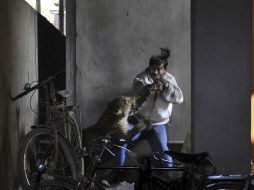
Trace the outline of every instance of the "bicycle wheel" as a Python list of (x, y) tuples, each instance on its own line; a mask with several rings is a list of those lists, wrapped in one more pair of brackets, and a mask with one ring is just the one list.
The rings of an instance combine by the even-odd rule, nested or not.
[(216, 182), (206, 185), (207, 186), (203, 189), (206, 190), (243, 190), (245, 186), (245, 183), (244, 182), (234, 181), (223, 181), (221, 182)]
[(29, 189), (36, 181), (38, 174), (38, 170), (37, 168), (40, 163), (45, 160), (46, 172), (41, 175), (41, 181), (50, 179), (54, 179), (55, 176), (65, 176), (72, 179), (77, 179), (79, 170), (78, 165), (75, 161), (75, 153), (72, 147), (65, 138), (58, 134), (58, 152), (57, 161), (53, 154), (55, 150), (54, 146), (54, 138), (52, 134), (50, 129), (46, 128), (37, 128), (37, 129), (30, 131), (24, 138), (21, 144), (20, 149), (18, 155), (18, 174), (21, 184), (24, 189)]

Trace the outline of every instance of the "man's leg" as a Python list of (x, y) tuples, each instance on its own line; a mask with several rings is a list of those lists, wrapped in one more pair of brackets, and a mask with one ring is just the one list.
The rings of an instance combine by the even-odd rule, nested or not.
[[(125, 143), (121, 145), (124, 148), (116, 147), (114, 148), (113, 152), (115, 155), (113, 159), (113, 165), (116, 166), (123, 166), (125, 161), (126, 155), (126, 149), (128, 145), (129, 144)], [(120, 177), (121, 179), (121, 173), (119, 170), (115, 170), (113, 169), (111, 173), (107, 175), (104, 179), (101, 180), (102, 184), (108, 187), (110, 187), (110, 184), (118, 183), (122, 180), (118, 178)], [(132, 142), (136, 140), (140, 137), (141, 133), (137, 133), (137, 134), (133, 136), (131, 140)], [(128, 126), (128, 130), (131, 130), (134, 126), (130, 124)], [(121, 139), (119, 138), (114, 138), (114, 140), (118, 141)]]
[[(148, 134), (146, 139), (147, 139), (150, 145), (153, 152), (157, 152), (168, 151), (167, 139), (167, 135), (166, 126), (168, 125), (164, 124), (166, 125), (160, 125), (152, 126), (151, 132), (150, 130), (149, 132), (149, 136)], [(164, 155), (164, 159), (168, 161), (167, 162), (163, 162), (162, 166), (165, 167), (171, 167), (172, 165), (172, 158), (168, 155)], [(160, 166), (158, 162), (154, 161), (156, 162), (154, 162), (156, 166)]]
[[(128, 145), (129, 144), (125, 143), (121, 145), (124, 148), (117, 148), (119, 147), (115, 148), (114, 154), (115, 152), (114, 163), (115, 165), (119, 166), (123, 166), (125, 161), (126, 155), (126, 149)], [(133, 142), (139, 138), (141, 134), (141, 132), (138, 133), (132, 137), (131, 141)], [(134, 127), (133, 125), (129, 124), (128, 126), (128, 130), (130, 130)]]

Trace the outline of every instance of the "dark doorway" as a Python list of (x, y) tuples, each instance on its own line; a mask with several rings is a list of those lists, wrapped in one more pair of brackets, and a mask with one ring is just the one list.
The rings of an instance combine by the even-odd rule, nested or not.
[[(52, 75), (61, 71), (66, 71), (66, 39), (64, 35), (49, 22), (40, 14), (38, 12), (38, 59), (39, 81), (45, 80), (48, 77)], [(56, 89), (61, 90), (66, 89), (66, 78), (64, 74), (60, 76), (55, 80)], [(39, 123), (44, 122), (45, 118), (43, 114), (39, 115)], [(43, 113), (43, 106), (39, 105), (39, 113)], [(43, 93), (39, 91), (39, 102), (41, 100)]]

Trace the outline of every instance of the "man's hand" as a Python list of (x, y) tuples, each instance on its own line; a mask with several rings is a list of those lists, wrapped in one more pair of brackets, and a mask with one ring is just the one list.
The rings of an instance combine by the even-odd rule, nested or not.
[(155, 80), (155, 81), (152, 86), (151, 89), (151, 91), (162, 91), (163, 85), (163, 83), (159, 80)]
[(163, 85), (163, 84), (160, 80), (156, 80), (153, 84), (149, 84), (144, 87), (143, 91), (145, 95), (149, 95), (152, 91), (162, 91)]

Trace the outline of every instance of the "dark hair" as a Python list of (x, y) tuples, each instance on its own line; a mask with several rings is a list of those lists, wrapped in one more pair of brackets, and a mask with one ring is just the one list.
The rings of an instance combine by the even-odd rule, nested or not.
[(165, 70), (167, 67), (168, 63), (168, 59), (170, 55), (170, 50), (167, 48), (160, 48), (161, 52), (159, 55), (155, 55), (151, 56), (151, 57), (149, 61), (149, 66), (155, 65), (159, 65), (163, 64)]
[(158, 56), (155, 55), (151, 56), (151, 57), (149, 61), (149, 66), (155, 65), (157, 65), (155, 66), (160, 65), (164, 63), (160, 56), (156, 55)]
[(164, 62), (164, 67), (166, 70), (168, 63), (168, 59), (170, 55), (170, 50), (167, 48), (160, 48), (161, 51), (160, 56), (161, 60), (165, 61)]

